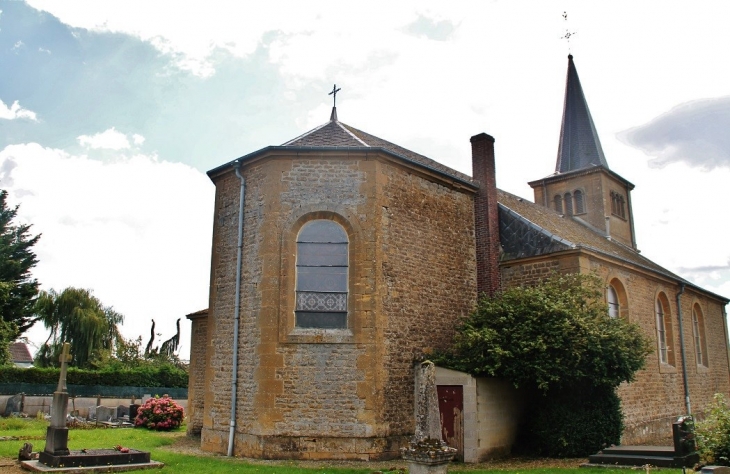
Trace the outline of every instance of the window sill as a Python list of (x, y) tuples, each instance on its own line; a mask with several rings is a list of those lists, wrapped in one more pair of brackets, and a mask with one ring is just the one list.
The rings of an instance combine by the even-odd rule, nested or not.
[(354, 343), (354, 335), (350, 329), (332, 329), (310, 328), (294, 328), (286, 337), (286, 343), (310, 344), (321, 343), (339, 344)]
[(710, 373), (709, 372), (709, 368), (707, 366), (703, 365), (699, 364), (701, 365), (697, 365), (697, 373), (702, 374)]
[(660, 363), (660, 373), (665, 374), (676, 374), (677, 372), (677, 368), (669, 364), (665, 363)]

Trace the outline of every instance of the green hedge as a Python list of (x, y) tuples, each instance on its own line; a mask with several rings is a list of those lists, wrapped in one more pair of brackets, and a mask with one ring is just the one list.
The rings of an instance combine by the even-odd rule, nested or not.
[(619, 445), (623, 427), (623, 418), (620, 401), (613, 387), (606, 386), (596, 387), (588, 385), (576, 386), (570, 388), (552, 389), (546, 394), (536, 394), (532, 399), (533, 403), (529, 406), (525, 424), (521, 427), (515, 452), (529, 455), (564, 458), (585, 457), (611, 445)]
[[(155, 366), (132, 368), (119, 368), (100, 370), (88, 370), (73, 368), (69, 368), (67, 374), (67, 384), (95, 386), (132, 386), (155, 387), (188, 388), (188, 372), (172, 365)], [(59, 368), (32, 368), (0, 367), (0, 383), (58, 384)]]

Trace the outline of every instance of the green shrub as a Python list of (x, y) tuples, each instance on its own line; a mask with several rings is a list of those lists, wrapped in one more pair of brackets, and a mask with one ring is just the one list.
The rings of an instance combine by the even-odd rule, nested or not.
[(162, 398), (158, 397), (148, 399), (143, 405), (139, 407), (134, 423), (136, 427), (143, 427), (154, 430), (161, 431), (167, 431), (180, 427), (184, 417), (184, 409), (171, 398), (164, 396)]
[[(67, 379), (67, 384), (76, 385), (124, 386), (184, 388), (188, 386), (188, 372), (172, 364), (161, 364), (159, 365), (146, 365), (133, 368), (112, 367), (101, 370), (89, 370), (73, 368), (68, 368)], [(58, 384), (59, 368), (30, 368), (26, 369), (14, 367), (0, 367), (0, 383)]]
[(730, 408), (725, 398), (722, 394), (719, 393), (714, 395), (714, 399), (709, 409), (705, 414), (704, 420), (695, 423), (697, 443), (701, 458), (704, 463), (717, 465), (730, 466)]
[(535, 402), (529, 407), (525, 417), (527, 421), (521, 429), (514, 451), (526, 454), (551, 457), (583, 457), (595, 453), (605, 447), (619, 444), (623, 426), (623, 419), (619, 399), (613, 387), (605, 386), (596, 387), (587, 384), (581, 388), (575, 387), (551, 390), (543, 395), (538, 393), (531, 399)]

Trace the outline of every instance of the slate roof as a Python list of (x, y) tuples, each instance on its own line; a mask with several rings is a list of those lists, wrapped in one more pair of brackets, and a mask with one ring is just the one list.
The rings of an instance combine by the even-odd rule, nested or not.
[(500, 238), (503, 250), (502, 261), (507, 261), (543, 255), (571, 249), (583, 249), (651, 271), (689, 286), (728, 302), (727, 298), (708, 292), (655, 263), (629, 247), (608, 238), (597, 231), (578, 221), (577, 217), (564, 216), (549, 208), (534, 203), (504, 191), (498, 190), (500, 229)]
[(28, 348), (27, 344), (20, 342), (14, 342), (9, 345), (10, 352), (12, 363), (33, 363), (33, 358)]
[(564, 106), (555, 173), (564, 173), (594, 166), (602, 166), (608, 169), (608, 164), (604, 155), (596, 129), (591, 116), (573, 60), (573, 55), (569, 55)]
[(455, 170), (436, 161), (407, 149), (338, 121), (335, 109), (333, 109), (330, 121), (305, 133), (298, 137), (283, 144), (282, 147), (326, 147), (365, 148), (381, 149), (412, 162), (419, 164), (427, 168), (435, 170), (462, 181), (473, 183), (471, 177)]

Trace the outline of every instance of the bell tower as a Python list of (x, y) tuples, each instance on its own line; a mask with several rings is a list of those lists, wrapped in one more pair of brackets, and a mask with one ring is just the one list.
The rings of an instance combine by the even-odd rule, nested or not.
[(635, 186), (610, 169), (602, 149), (599, 138), (588, 107), (572, 56), (569, 54), (564, 104), (556, 166), (554, 174), (528, 183), (533, 189), (535, 203), (548, 207), (589, 227), (598, 232), (631, 248), (636, 248), (630, 192)]

